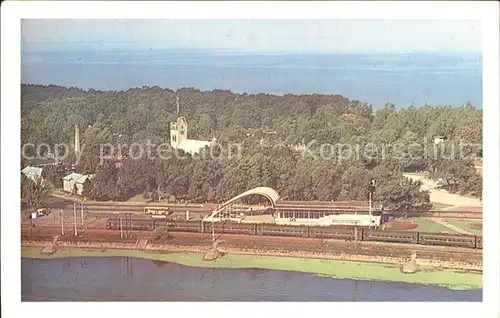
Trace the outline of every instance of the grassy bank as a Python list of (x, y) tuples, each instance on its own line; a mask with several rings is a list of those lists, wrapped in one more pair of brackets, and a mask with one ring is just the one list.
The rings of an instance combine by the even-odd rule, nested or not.
[(456, 219), (455, 219), (448, 219), (445, 221), (457, 227), (465, 230), (475, 235), (483, 235), (483, 231), (480, 229), (473, 227), (475, 225), (480, 225), (482, 228), (482, 222), (479, 220)]
[(432, 221), (426, 218), (421, 217), (418, 217), (414, 218), (409, 218), (408, 220), (413, 223), (417, 224), (417, 227), (413, 229), (405, 230), (408, 231), (414, 231), (430, 233), (442, 233), (457, 234), (455, 231), (440, 224)]
[(466, 273), (448, 269), (439, 271), (430, 269), (420, 271), (414, 274), (404, 274), (393, 265), (375, 263), (334, 260), (314, 259), (229, 254), (212, 262), (203, 261), (201, 253), (161, 253), (133, 250), (92, 250), (72, 248), (60, 250), (52, 255), (43, 255), (40, 247), (22, 247), (22, 258), (47, 259), (77, 257), (130, 257), (148, 259), (176, 263), (188, 266), (199, 267), (244, 268), (255, 268), (277, 270), (285, 270), (319, 274), (319, 275), (340, 278), (389, 281), (437, 285), (457, 290), (474, 289), (482, 288), (482, 274)]

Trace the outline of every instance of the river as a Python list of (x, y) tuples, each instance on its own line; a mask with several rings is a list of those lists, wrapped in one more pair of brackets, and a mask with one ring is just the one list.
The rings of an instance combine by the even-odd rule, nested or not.
[(190, 267), (172, 263), (125, 257), (87, 257), (45, 260), (22, 259), (22, 282), (21, 289), (23, 301), (211, 301), (482, 301), (482, 290), (455, 291), (442, 287), (403, 283), (341, 279), (336, 279), (298, 272), (255, 269), (234, 269)]

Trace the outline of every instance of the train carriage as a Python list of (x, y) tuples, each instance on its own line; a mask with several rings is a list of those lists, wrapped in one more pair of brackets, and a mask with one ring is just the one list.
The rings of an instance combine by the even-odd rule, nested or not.
[[(265, 224), (226, 222), (180, 221), (172, 221), (167, 219), (147, 218), (142, 218), (129, 220), (116, 218), (111, 218), (106, 221), (105, 225), (106, 229), (115, 230), (124, 230), (151, 231), (160, 226), (168, 226), (169, 231), (176, 232), (207, 233), (211, 233), (213, 225), (215, 233), (222, 234), (233, 234), (250, 235), (315, 238), (322, 239), (354, 240), (354, 228), (345, 226), (304, 226)], [(370, 230), (366, 228), (358, 228), (358, 241), (386, 242), (431, 245), (464, 247), (482, 249), (483, 243), (482, 236), (466, 235), (444, 234), (398, 231), (382, 231)]]
[(219, 233), (223, 233), (223, 231), (224, 227), (222, 222), (204, 222), (202, 223), (204, 231), (204, 232), (208, 233), (212, 232), (212, 228), (215, 230), (213, 231)]
[(147, 219), (135, 219), (128, 223), (125, 219), (121, 219), (115, 218), (106, 220), (106, 229), (117, 230), (123, 229), (124, 230), (128, 229), (131, 230), (139, 230), (137, 231), (146, 230), (153, 230), (155, 227), (155, 220)]
[(170, 223), (166, 221), (168, 220), (161, 219), (153, 219), (153, 230), (159, 227), (167, 227), (171, 224)]
[(418, 232), (390, 231), (392, 232), (386, 231), (378, 231), (363, 229), (362, 234), (362, 241), (375, 241), (388, 242), (399, 243), (418, 244), (419, 237), (418, 236)]
[(482, 236), (476, 236), (476, 248), (481, 249), (483, 249), (483, 240)]
[(198, 221), (176, 221), (174, 222), (169, 222), (169, 228), (168, 226), (169, 231), (176, 232), (187, 232), (196, 233), (200, 232), (200, 222)]
[(262, 225), (257, 225), (257, 235), (267, 236), (265, 235), (274, 236), (279, 236), (300, 237), (309, 237), (309, 228), (311, 227), (300, 225), (302, 226), (284, 225), (271, 225), (266, 224)]
[(467, 247), (474, 248), (476, 245), (476, 237), (472, 235), (456, 235), (442, 234), (424, 233), (420, 233), (419, 238), (419, 244), (426, 245), (454, 246), (459, 247)]
[(251, 235), (255, 235), (256, 224), (246, 223), (227, 222), (223, 222), (223, 233), (226, 234), (236, 234)]
[(354, 239), (354, 233), (353, 229), (341, 226), (322, 226), (320, 227), (310, 227), (310, 237), (313, 238), (328, 239), (332, 239), (349, 240)]

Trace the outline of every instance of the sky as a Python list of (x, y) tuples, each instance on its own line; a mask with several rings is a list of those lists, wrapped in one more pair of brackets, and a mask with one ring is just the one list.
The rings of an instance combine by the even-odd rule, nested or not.
[(69, 50), (73, 49), (110, 50), (186, 49), (239, 52), (244, 53), (260, 52), (301, 53), (412, 53), (481, 52), (481, 35), (480, 22), (472, 20), (77, 20), (21, 20), (22, 51), (43, 50)]

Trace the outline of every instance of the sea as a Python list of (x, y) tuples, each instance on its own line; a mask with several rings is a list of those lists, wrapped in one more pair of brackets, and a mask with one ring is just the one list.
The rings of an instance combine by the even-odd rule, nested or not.
[(291, 301), (359, 302), (376, 301), (453, 301), (482, 302), (482, 289), (461, 291), (451, 290), (443, 287), (404, 283), (330, 278), (300, 272), (257, 269), (235, 269), (190, 267), (172, 263), (125, 257), (104, 257), (100, 258), (75, 258), (44, 260), (21, 259), (21, 301), (272, 301), (276, 302)]
[(261, 54), (251, 53), (163, 50), (128, 51), (68, 50), (54, 51), (23, 51), (21, 55), (21, 71), (22, 83), (29, 84), (57, 85), (99, 90), (126, 90), (137, 87), (150, 86), (173, 89), (192, 87), (207, 92), (215, 89), (230, 90), (235, 93), (302, 94), (340, 94), (350, 99), (370, 103), (375, 109), (391, 102), (397, 107), (432, 105), (450, 105), (456, 107), (469, 102), (482, 109), (482, 54), (464, 53), (442, 54), (332, 54)]

